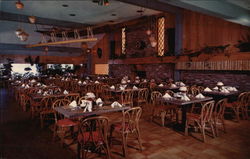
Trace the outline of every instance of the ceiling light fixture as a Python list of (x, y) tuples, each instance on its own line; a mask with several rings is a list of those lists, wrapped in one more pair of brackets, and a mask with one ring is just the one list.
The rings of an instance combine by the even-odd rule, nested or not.
[[(109, 0), (99, 0), (98, 3), (98, 5), (102, 6), (106, 6), (109, 5)], [(93, 1), (93, 2), (97, 3), (94, 1)]]
[(30, 23), (33, 24), (36, 22), (36, 17), (34, 16), (29, 16), (28, 18)]
[(19, 9), (19, 10), (24, 8), (24, 4), (19, 0), (15, 3), (17, 9)]

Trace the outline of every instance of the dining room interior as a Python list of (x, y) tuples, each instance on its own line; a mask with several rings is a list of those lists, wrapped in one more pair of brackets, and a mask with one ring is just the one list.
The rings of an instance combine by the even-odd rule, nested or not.
[(250, 155), (250, 0), (71, 0), (0, 0), (0, 159), (27, 159), (31, 158), (42, 159), (74, 158), (143, 159), (248, 159)]

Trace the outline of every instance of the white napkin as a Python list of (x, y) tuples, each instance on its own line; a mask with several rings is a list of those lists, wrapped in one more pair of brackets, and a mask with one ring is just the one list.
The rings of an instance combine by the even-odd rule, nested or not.
[(135, 83), (140, 83), (140, 80), (135, 80)]
[(161, 87), (165, 86), (162, 84), (157, 85), (160, 87)]
[(88, 80), (91, 78), (87, 77), (85, 78)]
[(78, 84), (81, 84), (83, 82), (79, 81), (78, 80)]
[(132, 81), (128, 80), (126, 81), (129, 83)]
[(207, 86), (204, 90), (204, 92), (211, 92), (213, 91), (209, 88)]
[(33, 83), (37, 81), (33, 79), (32, 81), (31, 79), (31, 83)]
[(79, 106), (84, 107), (85, 107), (84, 110), (84, 112), (89, 111), (87, 112), (92, 112), (92, 101), (86, 100), (81, 100), (81, 105)]
[(87, 94), (86, 92), (86, 97), (89, 98), (90, 98), (94, 99), (95, 97), (94, 93), (90, 92), (88, 92)]
[(77, 107), (77, 102), (75, 100), (73, 101), (68, 105), (72, 107)]
[(139, 75), (138, 77), (137, 75), (135, 79), (139, 79)]
[(95, 81), (95, 84), (99, 84), (99, 81)]
[(182, 91), (187, 91), (187, 87), (180, 87), (179, 90)]
[(102, 99), (100, 98), (99, 97), (96, 101), (96, 104), (101, 107), (102, 107), (103, 103)]
[(139, 87), (133, 86), (133, 89), (137, 90), (138, 88)]
[(212, 89), (217, 90), (218, 90), (218, 87), (217, 86)]
[(83, 84), (88, 84), (85, 82), (85, 81), (81, 83)]
[(37, 86), (41, 86), (41, 83), (37, 83)]
[(127, 82), (124, 80), (121, 81), (122, 84), (126, 84)]
[(170, 88), (171, 87), (172, 88), (176, 88), (177, 86), (175, 84), (171, 84)]
[(122, 107), (122, 105), (116, 101), (112, 103), (111, 106), (112, 108), (117, 107)]
[(60, 79), (64, 81), (65, 79), (64, 78)]
[(30, 88), (28, 84), (27, 86), (26, 84), (25, 89)]
[(196, 98), (198, 98), (201, 99), (206, 97), (200, 93), (199, 94), (194, 97)]
[(223, 86), (224, 84), (225, 83), (219, 82), (217, 82), (217, 86)]
[(186, 85), (182, 82), (180, 82), (180, 86), (184, 86)]
[(143, 82), (147, 82), (146, 78)]
[(115, 89), (115, 86), (113, 85), (109, 88), (111, 89)]
[(234, 91), (238, 91), (236, 87), (232, 87), (233, 92)]
[(69, 94), (67, 90), (64, 90), (63, 94), (67, 95), (68, 94)]
[(162, 97), (165, 99), (169, 99), (172, 98), (168, 93), (164, 93), (166, 94)]
[(226, 89), (222, 89), (221, 92), (224, 93), (231, 93)]
[(37, 93), (40, 94), (42, 93), (42, 90), (40, 88)]
[(48, 94), (48, 92), (46, 90), (43, 94), (43, 96), (49, 95)]
[(190, 100), (187, 96), (188, 95), (183, 95), (181, 98), (181, 100), (187, 101), (191, 101)]
[(125, 90), (125, 88), (121, 86), (120, 87), (119, 86), (120, 90)]
[(22, 84), (21, 87), (25, 87), (25, 84)]

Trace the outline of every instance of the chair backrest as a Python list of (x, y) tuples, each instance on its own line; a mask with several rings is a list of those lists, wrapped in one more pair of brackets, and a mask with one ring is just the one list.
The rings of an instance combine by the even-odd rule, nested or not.
[(57, 99), (57, 100), (53, 102), (52, 107), (53, 108), (57, 107), (66, 106), (70, 104), (70, 101), (67, 99)]
[(148, 97), (148, 89), (146, 88), (142, 88), (144, 89), (139, 89), (138, 94), (138, 101), (147, 101)]
[(72, 93), (70, 94), (65, 96), (64, 99), (66, 99), (72, 102), (73, 100), (78, 101), (80, 97), (79, 94), (80, 93)]
[(241, 93), (238, 97), (238, 99), (237, 99), (240, 104), (240, 107), (247, 107), (248, 106), (249, 98), (248, 92), (245, 92)]
[(149, 84), (147, 82), (143, 82), (139, 84), (139, 87), (142, 88), (147, 88)]
[(195, 96), (199, 94), (200, 92), (199, 88), (197, 86), (194, 86), (190, 87), (190, 89), (189, 93), (190, 93)]
[(201, 114), (201, 122), (206, 122), (210, 121), (212, 116), (214, 104), (216, 102), (212, 101), (209, 101), (207, 102), (202, 105)]
[(162, 96), (162, 94), (161, 93), (157, 91), (153, 91), (151, 94), (151, 101), (153, 105), (155, 105), (157, 101), (157, 98), (161, 98)]
[(99, 116), (95, 116), (97, 117), (92, 117), (82, 120), (79, 126), (78, 134), (78, 138), (80, 135), (81, 140), (80, 141), (82, 145), (87, 146), (93, 146), (94, 143), (94, 146), (98, 146), (101, 144), (107, 144), (108, 128), (109, 124), (108, 119), (107, 117)]
[(121, 97), (121, 101), (123, 105), (128, 105), (132, 106), (133, 104), (133, 90), (124, 90), (123, 92), (122, 90)]
[(224, 117), (225, 107), (227, 102), (227, 98), (225, 98), (220, 100), (215, 104), (214, 109), (214, 117), (215, 119), (219, 118), (220, 119), (224, 119)]
[(49, 96), (45, 96), (47, 97), (43, 97), (41, 101), (41, 103), (44, 107), (44, 109), (51, 109), (53, 104), (54, 98)]
[(130, 108), (130, 109), (123, 112), (122, 128), (122, 132), (125, 133), (127, 133), (137, 131), (139, 130), (139, 120), (141, 116), (142, 112), (142, 108), (140, 107), (132, 107), (134, 108)]

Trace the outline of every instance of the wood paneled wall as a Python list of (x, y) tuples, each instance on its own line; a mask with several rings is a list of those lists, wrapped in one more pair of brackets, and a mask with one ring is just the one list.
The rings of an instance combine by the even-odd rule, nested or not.
[(183, 12), (183, 49), (194, 50), (194, 51), (199, 50), (203, 47), (207, 45), (208, 46), (225, 45), (229, 44), (233, 45), (238, 43), (238, 40), (242, 40), (246, 35), (250, 35), (250, 27), (245, 26), (238, 24), (226, 21), (222, 19), (210, 16), (196, 12), (184, 9)]

